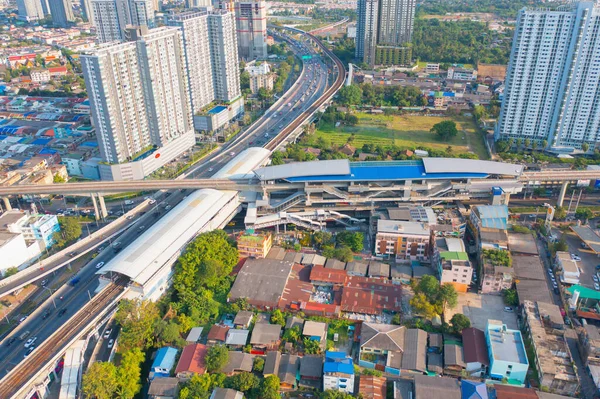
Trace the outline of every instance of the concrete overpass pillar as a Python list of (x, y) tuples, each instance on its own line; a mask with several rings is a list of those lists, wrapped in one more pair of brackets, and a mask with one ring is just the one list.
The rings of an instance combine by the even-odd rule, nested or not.
[(98, 198), (100, 206), (101, 217), (104, 219), (108, 216), (108, 213), (106, 208), (105, 201), (103, 196), (98, 194)]
[(95, 196), (92, 192), (91, 197), (94, 208), (95, 215), (95, 219), (98, 220), (100, 219), (99, 209), (98, 208), (98, 204), (96, 200)]
[(557, 202), (557, 206), (560, 207), (564, 206), (563, 205), (564, 199), (568, 185), (568, 181), (565, 181), (562, 185), (560, 190)]
[(3, 200), (4, 208), (5, 211), (9, 211), (12, 210), (12, 205), (11, 207), (10, 201), (8, 197), (3, 197), (2, 200)]

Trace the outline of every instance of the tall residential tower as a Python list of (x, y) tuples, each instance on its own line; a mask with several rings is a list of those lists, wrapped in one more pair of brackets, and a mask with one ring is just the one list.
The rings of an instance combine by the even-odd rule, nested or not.
[(172, 26), (148, 30), (142, 28), (126, 32), (132, 41), (121, 43), (115, 42), (102, 45), (90, 54), (81, 56), (81, 60), (101, 155), (108, 165), (101, 165), (101, 178), (108, 180), (130, 180), (141, 179), (195, 145), (187, 72), (184, 57), (183, 40), (181, 30)]
[(566, 152), (587, 147), (593, 149), (600, 144), (600, 9), (591, 2), (581, 2), (554, 9), (522, 9), (518, 16), (507, 74), (501, 111), (495, 134), (496, 139), (528, 140), (557, 152)]
[(127, 26), (144, 26), (150, 28), (154, 27), (154, 4), (152, 0), (90, 0), (91, 14), (88, 19), (93, 22), (95, 27), (98, 41), (102, 43), (114, 41), (121, 41), (125, 40), (125, 31)]
[(44, 12), (42, 6), (41, 0), (17, 0), (18, 14), (18, 18), (25, 21), (30, 22), (39, 20), (44, 18)]
[(356, 56), (369, 65), (410, 65), (412, 53), (410, 45), (413, 29), (416, 0), (358, 0), (357, 12), (358, 16), (357, 25)]
[(74, 15), (72, 9), (72, 5), (71, 0), (49, 0), (49, 4), (50, 12), (54, 26), (59, 27), (66, 28), (75, 21)]
[(266, 42), (267, 36), (267, 9), (266, 2), (261, 0), (243, 0), (234, 2), (237, 31), (238, 49), (239, 56), (243, 59), (248, 60), (263, 59), (267, 57), (267, 46)]

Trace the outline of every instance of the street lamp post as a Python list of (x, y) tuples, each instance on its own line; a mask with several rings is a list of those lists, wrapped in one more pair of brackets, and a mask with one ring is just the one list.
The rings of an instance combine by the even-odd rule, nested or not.
[(47, 287), (43, 286), (42, 288), (43, 288), (49, 291), (50, 293), (50, 297), (52, 301), (55, 308), (56, 310), (57, 306), (54, 299), (52, 295), (53, 293), (52, 289), (51, 289)]

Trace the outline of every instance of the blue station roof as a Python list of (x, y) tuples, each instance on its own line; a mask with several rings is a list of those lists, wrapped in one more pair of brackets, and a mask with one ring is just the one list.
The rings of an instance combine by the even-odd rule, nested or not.
[[(453, 172), (451, 166), (448, 167), (448, 172), (438, 173), (428, 173), (422, 161), (375, 161), (371, 162), (349, 162), (350, 173), (343, 175), (318, 175), (289, 177), (285, 179), (290, 182), (331, 181), (387, 181), (400, 180), (423, 179), (455, 179), (478, 178), (486, 178), (488, 174), (482, 173)], [(321, 170), (328, 170), (324, 166)]]

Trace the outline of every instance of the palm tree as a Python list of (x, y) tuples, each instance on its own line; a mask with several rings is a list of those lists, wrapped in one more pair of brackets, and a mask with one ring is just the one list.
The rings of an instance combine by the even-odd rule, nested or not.
[(543, 140), (542, 143), (543, 150), (544, 149), (546, 149), (548, 145), (548, 141), (547, 140)]
[(508, 146), (510, 150), (512, 148), (514, 144), (514, 140), (513, 138), (509, 138), (508, 141)]
[(517, 152), (520, 151), (521, 146), (523, 141), (521, 138), (518, 138), (516, 141), (517, 148)]
[(532, 150), (535, 151), (537, 147), (538, 143), (537, 139), (536, 141), (535, 139), (532, 143)]
[(530, 139), (525, 139), (525, 147), (528, 148), (530, 147), (531, 141)]

